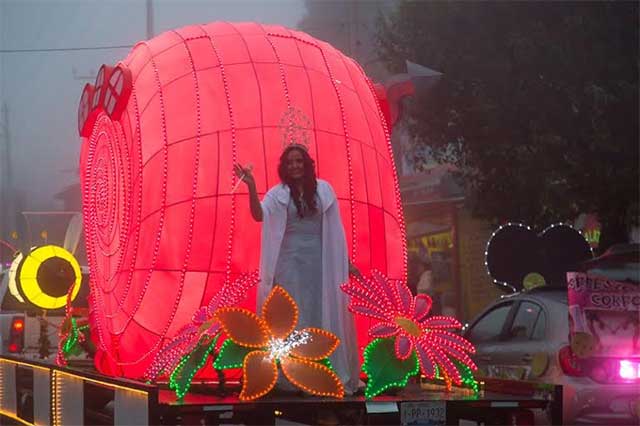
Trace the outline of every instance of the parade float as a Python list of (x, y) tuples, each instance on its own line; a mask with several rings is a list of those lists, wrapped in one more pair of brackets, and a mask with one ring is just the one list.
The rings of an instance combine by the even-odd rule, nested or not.
[[(105, 416), (115, 424), (196, 422), (219, 423), (272, 423), (279, 418), (316, 423), (328, 409), (346, 424), (370, 421), (443, 424), (462, 418), (509, 422), (524, 407), (551, 407), (557, 413), (560, 402), (556, 390), (527, 389), (519, 395), (495, 394), (474, 380), (473, 346), (457, 333), (463, 324), (451, 317), (429, 316), (431, 301), (427, 295), (412, 296), (406, 284), (407, 258), (404, 220), (390, 137), (391, 128), (398, 118), (399, 98), (414, 91), (410, 78), (400, 88), (371, 83), (359, 64), (330, 45), (299, 31), (254, 23), (217, 22), (180, 28), (136, 44), (120, 63), (102, 65), (94, 82), (83, 87), (78, 109), (78, 131), (81, 138), (80, 167), (85, 241), (90, 273), (89, 315), (86, 320), (95, 349), (94, 371), (79, 370), (60, 357), (57, 366), (5, 356), (0, 363), (2, 389), (18, 389), (1, 395), (3, 415), (31, 423), (85, 424)], [(233, 172), (233, 164), (250, 164), (260, 196), (280, 181), (275, 169), (284, 143), (303, 142), (316, 164), (316, 175), (334, 187), (344, 228), (349, 258), (362, 274), (342, 284), (354, 315), (364, 386), (353, 395), (347, 395), (332, 369), (331, 357), (341, 341), (323, 328), (297, 328), (297, 305), (284, 289), (276, 286), (259, 312), (255, 307), (260, 253), (260, 225), (249, 216), (247, 191)], [(62, 348), (71, 350), (86, 330), (68, 305)], [(273, 388), (284, 377), (302, 393), (287, 393)], [(35, 392), (32, 406), (26, 408), (14, 397)]]

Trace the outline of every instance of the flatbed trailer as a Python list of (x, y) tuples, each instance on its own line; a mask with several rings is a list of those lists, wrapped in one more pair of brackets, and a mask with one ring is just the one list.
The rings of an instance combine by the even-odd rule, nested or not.
[(175, 394), (164, 385), (151, 384), (101, 375), (87, 365), (60, 367), (48, 363), (21, 358), (17, 356), (1, 356), (0, 361), (0, 424), (47, 425), (125, 425), (254, 424), (258, 425), (297, 424), (399, 424), (414, 425), (533, 424), (532, 409), (547, 410), (552, 424), (562, 424), (562, 386), (500, 380), (488, 380), (482, 383), (479, 393), (464, 390), (447, 392), (442, 385), (413, 383), (395, 394), (366, 399), (361, 395), (347, 396), (342, 400), (315, 397), (292, 392), (275, 392), (258, 400), (247, 402), (238, 399), (238, 383), (229, 383), (223, 388), (214, 384), (195, 384), (183, 400), (177, 400)]

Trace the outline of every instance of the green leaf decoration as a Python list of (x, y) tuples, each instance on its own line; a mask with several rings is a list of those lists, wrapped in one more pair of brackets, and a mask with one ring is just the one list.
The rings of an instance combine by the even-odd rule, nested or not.
[(249, 348), (235, 344), (231, 339), (227, 339), (222, 345), (218, 355), (213, 364), (213, 367), (220, 370), (227, 369), (241, 368), (245, 357), (248, 353), (254, 351), (256, 348)]
[(70, 322), (71, 326), (67, 337), (64, 343), (63, 348), (64, 353), (68, 355), (73, 354), (72, 351), (76, 345), (78, 341), (78, 329), (76, 319), (72, 317)]
[(323, 365), (324, 365), (330, 369), (334, 372), (335, 372), (335, 370), (332, 365), (329, 358), (326, 358), (319, 361), (318, 362)]
[(90, 330), (88, 325), (78, 326), (77, 321), (75, 317), (71, 317), (63, 322), (62, 328), (62, 332), (67, 334), (65, 338), (61, 343), (62, 345), (61, 357), (66, 361), (70, 357), (76, 357), (81, 355), (85, 352), (93, 354), (95, 350), (90, 338)]
[(80, 345), (76, 343), (69, 351), (68, 354), (68, 356), (72, 356), (76, 357), (81, 355), (83, 353), (83, 349)]
[(398, 359), (395, 354), (394, 343), (394, 338), (375, 339), (364, 349), (364, 362), (362, 368), (368, 378), (367, 385), (365, 389), (365, 398), (371, 398), (383, 392), (391, 387), (405, 387), (409, 378), (419, 373), (419, 365), (417, 357), (414, 350), (408, 359), (404, 360)]
[[(450, 361), (454, 364), (460, 375), (461, 376), (462, 386), (471, 389), (476, 393), (479, 391), (479, 387), (478, 383), (475, 378), (471, 369), (467, 365), (452, 357), (449, 357)], [(435, 378), (442, 380), (444, 380), (439, 371), (438, 366), (435, 366)]]
[(462, 382), (464, 386), (471, 389), (476, 393), (477, 393), (479, 389), (478, 382), (476, 381), (472, 371), (467, 365), (455, 359), (451, 358), (450, 359), (456, 367), (461, 377)]
[(182, 399), (189, 389), (191, 385), (192, 380), (195, 375), (204, 365), (208, 356), (215, 347), (219, 334), (212, 339), (206, 335), (194, 350), (183, 357), (170, 376), (170, 380), (169, 385), (170, 389), (174, 390), (178, 399)]

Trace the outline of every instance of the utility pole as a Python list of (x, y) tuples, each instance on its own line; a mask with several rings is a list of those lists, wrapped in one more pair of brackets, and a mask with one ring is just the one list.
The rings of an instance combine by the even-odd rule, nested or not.
[(9, 123), (9, 112), (7, 104), (3, 101), (0, 107), (0, 238), (4, 238), (9, 234), (9, 230), (13, 223), (13, 219), (15, 212), (13, 209), (15, 202), (13, 198), (15, 193), (12, 182), (12, 176)]
[[(9, 215), (8, 202), (9, 190), (8, 181), (9, 171), (8, 154), (9, 148), (8, 125), (6, 109), (4, 88), (5, 74), (5, 54), (1, 52), (0, 57), (0, 238), (5, 238), (7, 234), (8, 222), (7, 216)], [(0, 48), (5, 49), (5, 32), (3, 27), (0, 31)], [(6, 12), (4, 3), (0, 1), (0, 16), (5, 16)], [(0, 261), (1, 263), (4, 257), (0, 255)], [(0, 263), (0, 271), (4, 267)], [(0, 249), (0, 253), (4, 252)]]
[(348, 55), (353, 58), (357, 61), (359, 61), (358, 54), (358, 9), (358, 4), (357, 0), (351, 0), (346, 3), (347, 13), (348, 35)]
[(153, 5), (153, 1), (151, 0), (146, 0), (146, 34), (147, 40), (148, 40), (154, 37), (154, 32)]
[(358, 5), (358, 1), (354, 0), (352, 3), (353, 8), (352, 11), (352, 41), (351, 39), (352, 47), (352, 56), (356, 61), (360, 62), (361, 59), (359, 53), (360, 49), (359, 48), (359, 22)]

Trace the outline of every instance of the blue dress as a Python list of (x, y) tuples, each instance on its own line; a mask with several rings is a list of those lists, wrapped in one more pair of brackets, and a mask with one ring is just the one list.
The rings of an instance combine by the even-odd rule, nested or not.
[[(322, 327), (322, 216), (319, 199), (316, 194), (317, 212), (311, 215), (307, 214), (301, 219), (294, 202), (290, 199), (287, 208), (287, 221), (274, 276), (274, 285), (280, 285), (291, 295), (298, 305), (299, 311), (298, 330), (308, 327)], [(306, 210), (305, 201), (301, 201), (302, 207)]]

